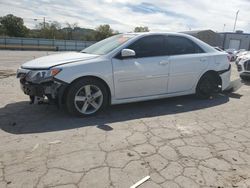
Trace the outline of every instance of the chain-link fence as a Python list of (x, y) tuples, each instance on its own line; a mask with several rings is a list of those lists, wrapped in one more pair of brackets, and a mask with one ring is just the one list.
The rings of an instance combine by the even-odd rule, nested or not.
[(4, 49), (23, 50), (43, 50), (62, 51), (79, 51), (95, 43), (95, 41), (84, 41), (68, 40), (64, 40), (36, 38), (28, 38), (4, 37), (0, 37), (0, 49)]

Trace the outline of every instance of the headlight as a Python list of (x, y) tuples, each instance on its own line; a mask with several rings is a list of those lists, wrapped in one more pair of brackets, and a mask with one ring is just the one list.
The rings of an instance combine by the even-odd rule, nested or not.
[(52, 80), (53, 77), (58, 74), (61, 70), (62, 69), (54, 68), (56, 69), (44, 70), (35, 70), (29, 71), (26, 77), (26, 81), (31, 81), (29, 82), (37, 83), (46, 82)]

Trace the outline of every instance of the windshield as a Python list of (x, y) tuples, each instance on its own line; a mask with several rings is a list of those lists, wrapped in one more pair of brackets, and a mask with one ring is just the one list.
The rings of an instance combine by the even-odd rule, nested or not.
[(136, 36), (137, 35), (129, 34), (120, 34), (108, 38), (94, 44), (89, 47), (88, 47), (81, 51), (83, 53), (94, 54), (99, 55), (103, 55), (107, 54), (116, 48), (120, 46), (129, 40)]

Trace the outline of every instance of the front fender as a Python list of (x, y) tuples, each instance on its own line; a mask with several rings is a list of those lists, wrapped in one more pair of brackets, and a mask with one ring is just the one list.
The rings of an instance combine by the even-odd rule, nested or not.
[(67, 64), (59, 67), (57, 68), (62, 68), (62, 70), (55, 78), (64, 82), (70, 84), (75, 80), (82, 77), (89, 76), (93, 76), (98, 78), (104, 81), (109, 86), (111, 94), (112, 97), (114, 93), (113, 80), (113, 76), (111, 63), (108, 61), (101, 61), (103, 62), (98, 62), (82, 63), (80, 62), (72, 64)]

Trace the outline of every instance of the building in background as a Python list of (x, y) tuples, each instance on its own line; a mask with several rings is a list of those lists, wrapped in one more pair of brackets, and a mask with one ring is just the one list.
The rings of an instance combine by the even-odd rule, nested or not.
[(250, 33), (243, 33), (243, 31), (229, 32), (218, 33), (211, 30), (200, 30), (196, 31), (190, 31), (182, 32), (191, 35), (207, 43), (212, 46), (217, 46), (223, 49), (233, 49), (237, 50), (244, 49), (249, 51), (250, 49)]
[(211, 30), (197, 30), (195, 31), (187, 31), (183, 32), (183, 33), (191, 35), (203, 41), (212, 46), (219, 46), (220, 42), (217, 41), (221, 41), (221, 37), (220, 34), (217, 33)]
[(250, 49), (250, 34), (246, 33), (243, 33), (243, 31), (237, 31), (234, 33), (235, 32), (231, 32), (219, 33), (222, 39), (222, 45), (224, 49), (235, 49), (237, 50), (244, 49), (249, 51)]

